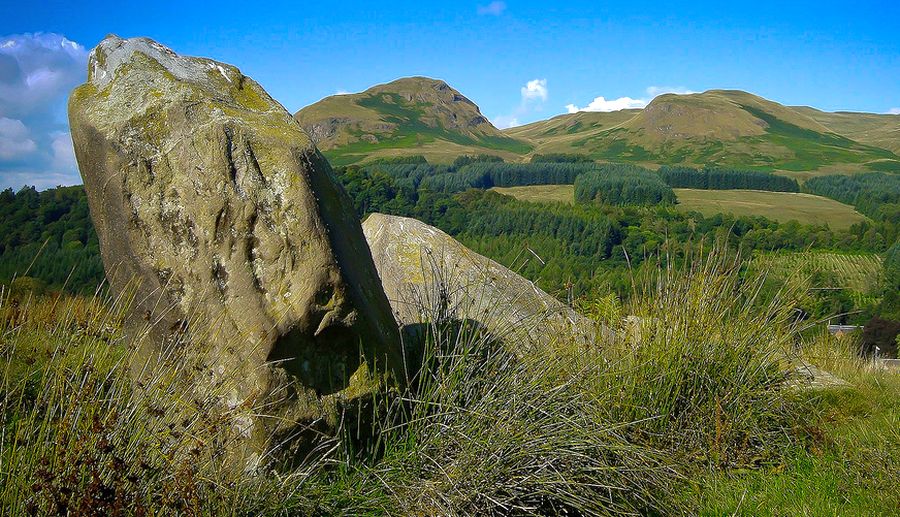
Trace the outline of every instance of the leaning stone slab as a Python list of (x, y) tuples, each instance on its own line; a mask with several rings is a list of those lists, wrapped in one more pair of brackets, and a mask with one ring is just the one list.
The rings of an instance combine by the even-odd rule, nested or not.
[(476, 321), (500, 339), (523, 344), (549, 344), (556, 341), (572, 339), (581, 342), (594, 342), (599, 330), (595, 324), (540, 289), (535, 284), (494, 261), (478, 254), (467, 248), (441, 230), (414, 219), (373, 213), (363, 222), (363, 229), (382, 282), (399, 324), (406, 327), (441, 318)]
[[(233, 432), (258, 453), (267, 440), (294, 433), (298, 425), (335, 426), (334, 406), (367, 393), (371, 384), (402, 371), (398, 332), (351, 201), (334, 178), (329, 166), (290, 114), (251, 79), (232, 66), (207, 59), (181, 56), (148, 38), (124, 39), (109, 35), (90, 53), (88, 80), (70, 95), (69, 116), (77, 160), (85, 185), (110, 287), (117, 293), (135, 285), (136, 295), (128, 322), (130, 334), (148, 333), (134, 370), (147, 371), (175, 349), (195, 366), (180, 370), (201, 397), (217, 396), (225, 407), (235, 413)], [(261, 406), (272, 419), (254, 416)]]

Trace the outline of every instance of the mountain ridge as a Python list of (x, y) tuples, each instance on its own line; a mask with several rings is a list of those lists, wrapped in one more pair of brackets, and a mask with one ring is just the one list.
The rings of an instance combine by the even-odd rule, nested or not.
[(741, 90), (714, 89), (692, 94), (663, 94), (653, 99), (646, 107), (609, 112), (579, 112), (560, 115), (521, 126), (498, 130), (481, 112), (476, 104), (442, 80), (423, 77), (409, 77), (374, 86), (360, 93), (331, 96), (298, 111), (295, 116), (328, 158), (338, 165), (358, 163), (382, 157), (420, 154), (435, 162), (449, 162), (460, 154), (495, 154), (509, 161), (527, 161), (533, 154), (566, 153), (585, 155), (597, 161), (621, 161), (653, 166), (667, 164), (732, 166), (801, 174), (810, 171), (900, 171), (900, 116), (845, 112), (823, 112), (814, 108), (787, 106)]

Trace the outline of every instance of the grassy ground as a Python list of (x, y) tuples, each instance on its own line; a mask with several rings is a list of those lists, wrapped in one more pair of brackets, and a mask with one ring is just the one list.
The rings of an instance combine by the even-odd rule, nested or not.
[[(677, 208), (684, 211), (697, 211), (706, 216), (722, 213), (729, 213), (739, 216), (763, 216), (781, 222), (796, 220), (803, 224), (819, 224), (826, 223), (834, 229), (843, 229), (866, 219), (851, 206), (826, 198), (809, 194), (773, 192), (749, 190), (721, 190), (675, 189), (678, 201)], [(529, 202), (553, 202), (574, 203), (574, 185), (537, 185), (514, 187), (496, 187), (491, 190)]]
[(494, 187), (492, 190), (505, 195), (508, 195), (520, 200), (530, 202), (549, 202), (574, 203), (574, 185), (535, 185), (533, 186), (505, 187)]
[[(492, 335), (480, 328), (440, 316), (424, 323), (424, 364), (407, 388), (377, 398), (372, 438), (344, 431), (293, 469), (249, 474), (226, 468), (218, 432), (230, 421), (214, 400), (188, 419), (179, 408), (177, 374), (150, 379), (136, 389), (126, 368), (134, 344), (119, 330), (127, 301), (0, 295), (0, 351), (2, 418), (0, 437), (0, 514), (380, 515), (466, 515), (769, 514), (778, 515), (891, 514), (898, 506), (900, 383), (893, 374), (871, 372), (853, 358), (851, 348), (824, 335), (805, 341), (796, 322), (791, 291), (761, 300), (756, 280), (737, 275), (742, 264), (720, 254), (688, 261), (682, 269), (664, 268), (644, 285), (635, 285), (635, 299), (626, 306), (609, 296), (584, 302), (583, 311), (616, 332), (606, 342), (588, 345), (560, 337), (552, 347), (503, 342), (503, 329)], [(800, 356), (851, 381), (851, 387), (812, 392), (790, 373)], [(446, 316), (446, 308), (436, 307), (427, 313)]]
[(760, 469), (712, 473), (701, 476), (687, 485), (682, 497), (696, 506), (699, 515), (895, 515), (900, 505), (900, 493), (897, 489), (900, 478), (900, 372), (875, 369), (853, 357), (853, 342), (822, 335), (804, 349), (806, 358), (850, 382), (850, 386), (832, 389), (810, 395), (819, 421), (812, 430), (813, 439), (806, 447), (793, 449), (778, 462)]
[(763, 216), (781, 222), (796, 220), (804, 224), (819, 224), (826, 223), (833, 228), (847, 228), (853, 224), (865, 220), (864, 216), (855, 211), (852, 207), (827, 198), (807, 194), (741, 190), (715, 190), (675, 189), (678, 200), (678, 208), (687, 211), (697, 211), (705, 215), (712, 215), (718, 213), (731, 213), (737, 216)]
[(874, 303), (882, 284), (882, 260), (878, 255), (863, 253), (852, 254), (821, 251), (808, 251), (804, 252), (777, 252), (761, 253), (754, 258), (751, 264), (755, 269), (768, 272), (782, 280), (792, 276), (803, 276), (818, 280), (812, 287), (819, 288), (842, 288), (853, 293), (858, 302)]

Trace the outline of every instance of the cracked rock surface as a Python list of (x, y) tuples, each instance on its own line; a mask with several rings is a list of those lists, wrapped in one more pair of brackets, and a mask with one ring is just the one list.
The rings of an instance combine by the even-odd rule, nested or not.
[[(114, 294), (137, 289), (127, 325), (130, 334), (147, 333), (138, 361), (150, 365), (176, 347), (196, 365), (186, 374), (201, 395), (215, 394), (235, 415), (234, 432), (257, 445), (312, 421), (334, 424), (336, 405), (365, 394), (401, 367), (398, 331), (352, 204), (333, 176), (329, 166), (291, 115), (256, 83), (232, 66), (207, 59), (181, 56), (150, 39), (107, 37), (90, 53), (88, 81), (73, 92), (69, 102), (69, 118), (78, 164), (84, 181), (108, 279)], [(255, 418), (249, 408), (264, 404), (276, 419)]]

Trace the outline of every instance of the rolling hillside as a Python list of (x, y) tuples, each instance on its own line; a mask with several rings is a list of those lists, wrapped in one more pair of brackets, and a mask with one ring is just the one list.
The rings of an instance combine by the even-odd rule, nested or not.
[(788, 107), (739, 90), (715, 90), (689, 95), (664, 94), (656, 98), (645, 108), (604, 113), (584, 112), (563, 115), (500, 132), (481, 113), (477, 105), (441, 80), (413, 76), (373, 87), (361, 93), (330, 96), (297, 112), (295, 116), (335, 166), (368, 161), (381, 157), (421, 154), (431, 161), (449, 163), (458, 155), (486, 153), (500, 156), (509, 161), (527, 161), (533, 154), (570, 153), (585, 155), (599, 161), (631, 162), (651, 166), (666, 164), (712, 165), (780, 171), (803, 178), (822, 173), (842, 173), (875, 170), (900, 172), (900, 116), (857, 113), (829, 113), (805, 107)]
[(851, 112), (826, 112), (810, 107), (792, 107), (796, 111), (805, 115), (826, 127), (830, 130), (859, 142), (889, 150), (896, 154), (900, 154), (900, 115)]
[(411, 77), (372, 87), (362, 93), (330, 96), (297, 112), (295, 117), (333, 164), (340, 165), (358, 162), (378, 157), (420, 153), (431, 160), (449, 162), (458, 155), (489, 152), (511, 160), (531, 151), (531, 145), (521, 140), (505, 135), (493, 126), (474, 103), (443, 81), (421, 77)]
[[(715, 165), (791, 171), (805, 171), (823, 168), (848, 171), (887, 168), (900, 164), (900, 158), (888, 149), (856, 141), (836, 131), (846, 131), (850, 124), (834, 124), (826, 117), (814, 117), (802, 110), (793, 109), (745, 92), (729, 90), (712, 90), (701, 94), (681, 95), (668, 94), (657, 97), (644, 109), (605, 113), (580, 113), (565, 115), (505, 131), (510, 135), (529, 140), (535, 144), (535, 153), (559, 152), (585, 154), (602, 161), (628, 161), (646, 164), (666, 164)], [(869, 141), (885, 144), (890, 138), (889, 134)]]

